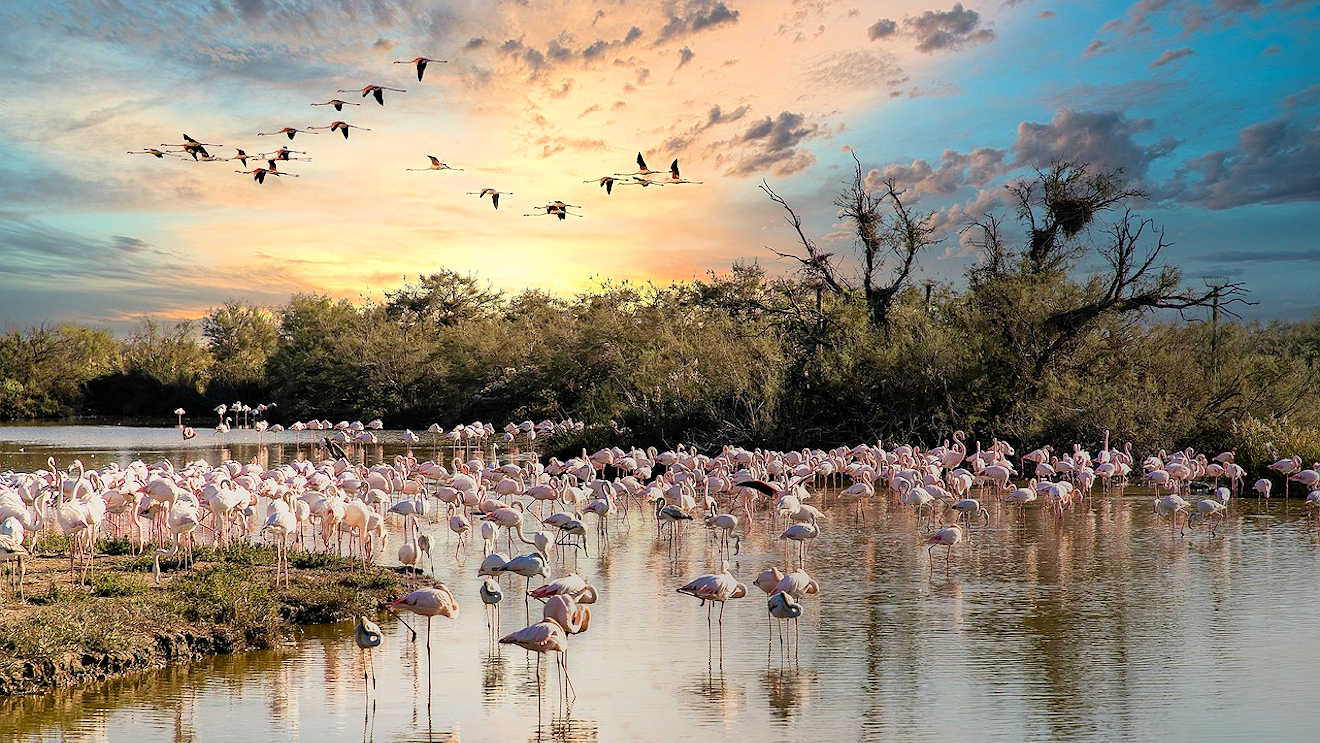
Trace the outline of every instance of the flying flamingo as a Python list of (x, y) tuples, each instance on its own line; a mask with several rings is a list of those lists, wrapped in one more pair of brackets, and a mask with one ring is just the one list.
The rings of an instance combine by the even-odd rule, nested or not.
[(569, 212), (567, 208), (581, 208), (580, 205), (567, 204), (564, 202), (556, 200), (542, 207), (534, 207), (538, 210), (544, 210), (544, 214), (538, 213), (532, 213), (524, 214), (524, 216), (555, 216), (562, 221), (569, 215), (574, 216), (581, 217), (582, 215)]
[(436, 156), (428, 155), (427, 156), (431, 163), (430, 167), (424, 168), (408, 168), (405, 170), (414, 171), (452, 170), (457, 171), (464, 170), (460, 168), (455, 168), (441, 161)]
[(670, 179), (665, 183), (674, 184), (702, 184), (703, 182), (688, 180), (681, 177), (680, 174), (677, 157), (672, 162), (670, 166)]
[(175, 157), (177, 153), (169, 152), (154, 148), (145, 148), (138, 151), (129, 151), (125, 154), (146, 154), (161, 159), (167, 156), (171, 157)]
[(666, 184), (664, 182), (655, 180), (644, 176), (632, 176), (631, 180), (622, 181), (619, 185), (622, 186), (635, 186), (648, 187), (653, 185), (658, 186), (662, 186)]
[(276, 131), (263, 133), (258, 132), (256, 136), (277, 136), (282, 134), (287, 136), (289, 140), (293, 140), (296, 134), (300, 133), (309, 134), (316, 134), (309, 129), (299, 129), (292, 127), (284, 127)]
[(347, 105), (358, 106), (362, 104), (354, 102), (345, 101), (337, 99), (332, 99), (328, 101), (317, 103), (311, 103), (312, 106), (324, 106), (329, 105), (334, 107), (336, 111), (342, 111), (342, 106)]
[(327, 129), (333, 132), (338, 130), (346, 141), (349, 137), (349, 129), (359, 129), (365, 131), (371, 131), (371, 129), (355, 125), (349, 124), (343, 121), (336, 120), (327, 126), (319, 127), (314, 126), (308, 128), (314, 130), (323, 129)]
[(491, 196), (493, 207), (498, 210), (499, 199), (501, 195), (512, 195), (512, 192), (503, 192), (493, 188), (488, 187), (484, 187), (478, 192), (466, 192), (466, 195), (477, 195), (480, 199), (489, 194)]
[(612, 193), (612, 189), (615, 183), (621, 180), (620, 178), (613, 176), (604, 176), (597, 179), (583, 181), (583, 183), (595, 183), (604, 188), (608, 195)]
[(636, 158), (638, 170), (630, 173), (616, 173), (613, 175), (632, 176), (647, 176), (664, 172), (662, 171), (652, 170), (648, 168), (641, 153), (639, 151)]
[[(379, 105), (384, 106), (383, 91), (388, 90), (394, 92), (406, 92), (406, 89), (400, 89), (378, 85), (370, 84), (365, 86), (360, 90), (361, 96), (364, 97), (371, 95), (376, 99)], [(358, 92), (360, 91), (350, 89), (340, 89), (335, 92)]]
[(417, 78), (419, 82), (422, 80), (424, 72), (428, 63), (447, 63), (447, 60), (426, 58), (424, 57), (417, 57), (410, 60), (396, 60), (393, 64), (412, 64), (416, 66)]
[[(300, 177), (296, 174), (275, 171), (273, 168), (259, 167), (250, 171), (240, 170), (233, 171), (239, 174), (252, 175), (254, 181), (263, 185), (266, 175)], [(225, 431), (227, 432), (229, 426), (225, 425)], [(217, 427), (218, 432), (220, 427)]]
[(928, 552), (931, 573), (933, 576), (933, 548), (942, 545), (946, 547), (946, 578), (949, 574), (952, 547), (963, 540), (963, 529), (959, 525), (953, 524), (942, 528), (933, 533), (927, 541), (929, 545)]

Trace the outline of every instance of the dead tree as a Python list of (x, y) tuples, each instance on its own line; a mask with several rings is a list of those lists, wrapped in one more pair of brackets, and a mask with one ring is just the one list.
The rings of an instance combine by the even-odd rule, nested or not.
[(834, 254), (823, 251), (806, 235), (799, 216), (789, 203), (763, 181), (759, 188), (786, 211), (786, 220), (795, 229), (803, 253), (773, 250), (778, 256), (798, 262), (801, 273), (810, 281), (846, 298), (855, 294), (855, 286), (860, 285), (870, 323), (888, 332), (892, 307), (903, 289), (910, 283), (918, 257), (924, 250), (936, 244), (933, 213), (914, 213), (904, 201), (904, 192), (892, 178), (883, 179), (879, 188), (873, 189), (858, 157), (853, 153), (854, 168), (850, 179), (834, 201), (839, 217), (847, 220), (854, 229), (859, 264), (856, 277), (851, 280), (843, 275), (834, 261)]

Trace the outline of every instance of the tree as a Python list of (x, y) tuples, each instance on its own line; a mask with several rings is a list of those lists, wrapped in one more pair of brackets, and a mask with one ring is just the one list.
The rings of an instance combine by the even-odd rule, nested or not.
[[(990, 393), (998, 400), (993, 414), (1001, 419), (1033, 398), (1055, 380), (1085, 372), (1078, 360), (1094, 357), (1078, 352), (1090, 345), (1137, 332), (1136, 325), (1156, 310), (1186, 311), (1219, 302), (1220, 311), (1232, 314), (1234, 306), (1245, 302), (1243, 285), (1234, 283), (1201, 292), (1186, 289), (1176, 268), (1162, 263), (1161, 256), (1170, 243), (1152, 220), (1139, 217), (1125, 204), (1146, 197), (1140, 190), (1125, 186), (1121, 171), (1092, 174), (1087, 165), (1061, 161), (1027, 179), (1007, 186), (1015, 196), (1018, 222), (1024, 227), (1025, 243), (1019, 251), (1008, 246), (997, 215), (986, 215), (967, 227), (980, 234), (974, 240), (984, 259), (968, 273), (971, 312), (965, 317), (976, 327), (967, 329), (972, 337), (999, 340), (978, 349), (994, 365), (1010, 371), (1015, 383)], [(1088, 255), (1106, 267), (1079, 282), (1071, 276)], [(1103, 227), (1096, 224), (1101, 215), (1122, 207), (1122, 215)]]
[(202, 332), (213, 360), (211, 375), (212, 381), (230, 390), (264, 384), (266, 361), (278, 344), (278, 327), (276, 319), (270, 312), (254, 306), (231, 301), (211, 310), (202, 320)]
[(897, 297), (909, 285), (919, 254), (937, 243), (933, 213), (915, 213), (904, 200), (904, 193), (893, 178), (883, 179), (875, 189), (854, 151), (854, 168), (849, 180), (833, 202), (838, 209), (838, 216), (852, 225), (856, 238), (855, 246), (859, 257), (858, 275), (850, 282), (832, 262), (833, 255), (823, 251), (805, 234), (800, 217), (787, 201), (763, 181), (759, 188), (786, 212), (786, 220), (794, 228), (804, 254), (775, 251), (777, 255), (798, 261), (801, 273), (812, 283), (835, 294), (850, 296), (855, 292), (854, 283), (859, 284), (871, 324), (889, 331), (890, 314)]
[(484, 284), (475, 276), (444, 269), (428, 276), (419, 276), (417, 281), (392, 292), (386, 292), (386, 311), (390, 316), (409, 326), (422, 322), (429, 322), (441, 326), (449, 326), (485, 315), (500, 305), (502, 294)]

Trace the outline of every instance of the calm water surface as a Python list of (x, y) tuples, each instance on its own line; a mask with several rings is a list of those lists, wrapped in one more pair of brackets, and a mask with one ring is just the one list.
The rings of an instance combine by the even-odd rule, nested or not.
[[(740, 739), (762, 741), (865, 740), (924, 741), (1315, 740), (1320, 712), (1310, 693), (1320, 667), (1320, 579), (1316, 529), (1302, 517), (1302, 504), (1236, 502), (1217, 538), (1200, 532), (1181, 539), (1153, 517), (1148, 493), (1099, 499), (1057, 523), (1032, 508), (1021, 518), (1005, 507), (991, 508), (992, 524), (956, 549), (950, 579), (941, 566), (931, 576), (917, 520), (882, 497), (868, 506), (866, 524), (854, 524), (848, 507), (829, 506), (822, 536), (810, 548), (806, 567), (822, 583), (823, 595), (804, 598), (799, 664), (781, 656), (778, 638), (768, 653), (765, 602), (757, 589), (725, 610), (723, 657), (708, 657), (705, 610), (673, 588), (717, 566), (718, 558), (702, 529), (688, 528), (676, 560), (655, 537), (652, 521), (638, 514), (613, 524), (611, 550), (579, 560), (579, 568), (601, 591), (589, 632), (572, 639), (571, 665), (578, 699), (565, 719), (552, 663), (541, 667), (546, 681), (541, 726), (537, 723), (535, 660), (521, 650), (489, 647), (475, 574), (481, 548), (474, 542), (455, 565), (448, 529), (439, 523), (427, 526), (436, 545), (435, 574), (456, 592), (463, 610), (458, 620), (434, 622), (430, 702), (428, 706), (425, 652), (392, 617), (382, 619), (387, 641), (376, 653), (377, 705), (369, 718), (351, 623), (313, 628), (287, 648), (229, 656), (36, 697), (0, 700), (0, 739), (173, 741), (248, 740), (549, 740), (594, 741)], [(206, 430), (186, 450), (175, 429), (0, 427), (0, 469), (37, 467), (53, 454), (62, 463), (78, 455), (91, 466), (111, 461), (232, 457), (244, 462), (259, 454), (255, 432), (231, 432), (222, 443)], [(761, 516), (731, 568), (746, 583), (762, 568), (785, 561), (777, 529)], [(501, 630), (511, 632), (525, 624), (517, 577), (506, 579)], [(274, 463), (299, 454), (287, 432), (260, 456)], [(396, 434), (364, 454), (371, 461), (403, 451)], [(414, 448), (420, 459), (434, 456), (429, 444)]]

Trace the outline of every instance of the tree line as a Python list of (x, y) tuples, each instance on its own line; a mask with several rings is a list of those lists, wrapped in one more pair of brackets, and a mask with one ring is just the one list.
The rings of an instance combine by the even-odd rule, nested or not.
[(1058, 163), (1010, 186), (1013, 214), (985, 214), (966, 225), (962, 237), (980, 256), (957, 287), (917, 281), (921, 261), (937, 243), (936, 214), (914, 208), (900, 183), (874, 182), (858, 161), (834, 203), (854, 237), (851, 253), (833, 254), (820, 247), (792, 204), (763, 182), (766, 196), (783, 209), (792, 247), (776, 251), (796, 268), (775, 276), (754, 263), (667, 286), (608, 281), (575, 296), (496, 291), (476, 276), (442, 269), (370, 302), (303, 293), (272, 309), (230, 301), (195, 323), (144, 323), (124, 339), (77, 324), (6, 332), (0, 339), (0, 420), (80, 415), (165, 419), (176, 406), (196, 413), (235, 399), (278, 402), (276, 420), (383, 417), (393, 427), (570, 416), (595, 424), (578, 444), (615, 443), (621, 433), (638, 443), (796, 447), (865, 440), (938, 442), (956, 428), (1012, 441), (1098, 444), (1103, 431), (1141, 447), (1236, 448), (1257, 458), (1294, 453), (1320, 460), (1320, 319), (1263, 325), (1238, 319), (1246, 288), (1228, 281), (1193, 287), (1162, 256), (1168, 245), (1158, 225), (1134, 211), (1145, 196), (1115, 172), (1097, 172), (1082, 163)]

